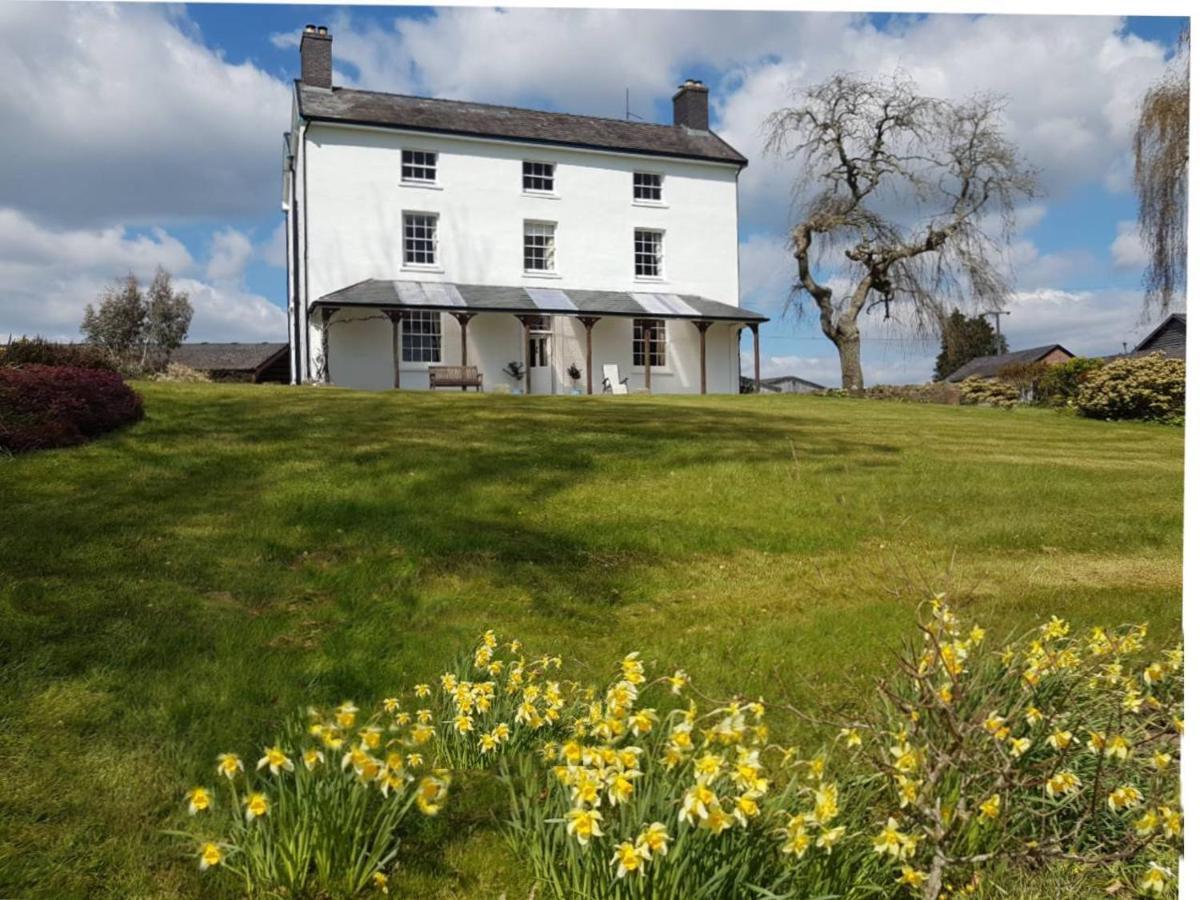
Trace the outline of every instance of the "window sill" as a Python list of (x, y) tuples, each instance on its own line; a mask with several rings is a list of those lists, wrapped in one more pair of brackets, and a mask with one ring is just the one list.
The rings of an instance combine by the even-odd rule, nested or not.
[(638, 207), (658, 208), (665, 209), (669, 208), (669, 205), (661, 201), (644, 200), (634, 199), (631, 204)]
[(526, 191), (522, 190), (522, 197), (537, 199), (560, 200), (561, 197), (558, 193), (548, 192)]
[(668, 282), (666, 278), (661, 276), (639, 276), (635, 275), (633, 280), (636, 282), (647, 283), (656, 283), (660, 284)]
[(563, 278), (560, 273), (548, 271), (524, 271), (522, 277), (528, 278), (556, 280)]
[(436, 265), (402, 264), (401, 271), (408, 272), (443, 274), (445, 271), (443, 267)]
[(406, 181), (402, 180), (399, 184), (400, 187), (439, 191), (444, 189), (441, 185), (435, 182), (430, 183), (417, 181)]
[(444, 365), (444, 363), (438, 362), (426, 362), (422, 363), (402, 362), (400, 365), (400, 372), (426, 372), (430, 366), (435, 366)]

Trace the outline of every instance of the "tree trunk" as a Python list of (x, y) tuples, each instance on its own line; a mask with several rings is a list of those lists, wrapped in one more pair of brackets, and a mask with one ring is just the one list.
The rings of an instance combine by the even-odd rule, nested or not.
[(854, 323), (839, 322), (837, 330), (831, 338), (838, 350), (841, 368), (842, 388), (846, 390), (861, 391), (864, 385), (864, 381), (861, 363), (861, 340), (859, 330)]

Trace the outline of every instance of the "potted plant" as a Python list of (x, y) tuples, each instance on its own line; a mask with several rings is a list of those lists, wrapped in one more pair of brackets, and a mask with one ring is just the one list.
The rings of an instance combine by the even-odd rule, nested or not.
[(517, 361), (510, 361), (503, 370), (503, 373), (513, 379), (514, 383), (512, 393), (519, 394), (523, 393), (523, 381), (525, 369), (523, 364)]
[(579, 386), (579, 382), (582, 376), (581, 371), (576, 364), (572, 363), (567, 369), (567, 373), (572, 382), (571, 393), (577, 395), (581, 394), (581, 390)]

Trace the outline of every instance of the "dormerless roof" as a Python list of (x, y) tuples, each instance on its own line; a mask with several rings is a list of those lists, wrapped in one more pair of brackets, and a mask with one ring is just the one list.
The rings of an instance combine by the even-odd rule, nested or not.
[(745, 166), (748, 160), (710, 130), (700, 131), (678, 126), (637, 122), (460, 101), (426, 98), (337, 87), (326, 89), (296, 82), (300, 116), (312, 121), (379, 126), (409, 130), (498, 138), (529, 142), (628, 152), (651, 155), (707, 160)]
[(1011, 365), (1036, 363), (1056, 349), (1061, 350), (1069, 356), (1075, 356), (1070, 351), (1058, 344), (1052, 344), (1003, 354), (977, 357), (969, 361), (949, 375), (946, 380), (950, 382), (958, 382), (972, 376), (987, 378), (996, 376), (1004, 368)]
[(196, 369), (210, 371), (257, 371), (277, 354), (287, 351), (289, 344), (273, 342), (251, 343), (214, 343), (201, 342), (182, 344), (171, 353), (170, 361)]
[(395, 281), (370, 279), (326, 295), (313, 302), (312, 308), (360, 306), (364, 307), (430, 309), (450, 311), (537, 314), (645, 317), (742, 322), (766, 322), (767, 317), (749, 310), (694, 295), (474, 285), (439, 282)]

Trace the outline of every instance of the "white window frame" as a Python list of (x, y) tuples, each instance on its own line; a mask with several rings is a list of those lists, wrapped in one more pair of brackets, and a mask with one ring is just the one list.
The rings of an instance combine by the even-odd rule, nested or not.
[[(557, 163), (541, 160), (533, 160), (527, 159), (522, 161), (521, 177), (522, 181), (522, 193), (533, 196), (557, 196)], [(526, 178), (533, 178), (548, 179), (550, 183), (550, 188), (532, 188), (527, 186)], [(532, 167), (548, 167), (550, 175), (540, 174), (529, 174), (525, 168)]]
[[(633, 272), (635, 280), (650, 281), (665, 281), (665, 231), (661, 229), (639, 227), (634, 229), (634, 239)], [(643, 234), (657, 235), (657, 252), (655, 258), (656, 274), (639, 273), (639, 257), (647, 252), (639, 246)]]
[[(632, 365), (635, 369), (645, 369), (644, 359), (640, 364), (637, 357), (642, 353), (644, 346), (642, 336), (639, 331), (646, 323), (650, 323), (652, 330), (650, 344), (650, 363), (651, 369), (665, 369), (667, 365), (667, 347), (668, 343), (667, 320), (663, 318), (645, 317), (633, 318)], [(657, 340), (654, 335), (655, 330), (661, 333)]]
[[(632, 179), (633, 203), (637, 205), (652, 206), (665, 206), (664, 194), (665, 190), (665, 175), (661, 172), (639, 170), (632, 172)], [(648, 190), (651, 186), (637, 184), (639, 176), (657, 179), (658, 198), (638, 197), (639, 189)]]
[[(426, 150), (415, 148), (401, 148), (401, 183), (406, 185), (427, 186), (438, 186), (438, 172), (439, 154), (435, 151)], [(424, 172), (431, 171), (433, 176), (428, 178), (422, 177), (406, 176), (405, 171), (406, 167)], [(422, 161), (406, 161), (405, 157), (411, 154), (419, 154), (423, 157)], [(431, 162), (427, 158), (432, 158)]]
[[(430, 271), (440, 269), (440, 248), (439, 244), (440, 216), (435, 212), (411, 210), (405, 210), (402, 216), (402, 268)], [(409, 260), (410, 220), (417, 218), (432, 219), (432, 238), (414, 238), (414, 240), (430, 240), (432, 245), (432, 262), (417, 262)]]
[[(531, 276), (548, 277), (553, 277), (558, 275), (557, 258), (558, 243), (557, 238), (557, 222), (545, 220), (523, 220), (523, 230), (522, 266), (524, 274)], [(539, 229), (543, 230), (541, 237), (546, 237), (544, 229), (548, 231), (549, 242), (548, 247), (549, 252), (543, 255), (547, 258), (548, 264), (546, 268), (530, 268), (530, 240), (532, 231), (536, 232)]]
[[(442, 317), (440, 312), (435, 310), (401, 310), (401, 363), (409, 367), (419, 368), (427, 365), (440, 364), (442, 360)], [(416, 323), (433, 327), (410, 330), (410, 324)]]

